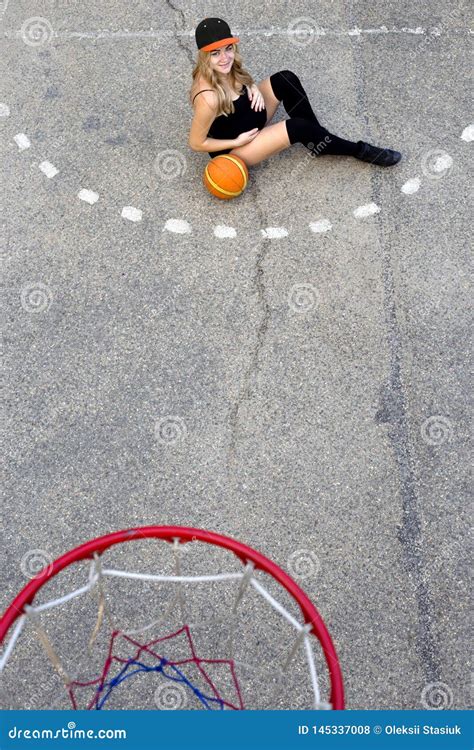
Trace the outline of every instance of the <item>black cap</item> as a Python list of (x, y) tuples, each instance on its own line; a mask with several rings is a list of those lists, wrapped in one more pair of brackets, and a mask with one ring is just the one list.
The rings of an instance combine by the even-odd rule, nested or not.
[(214, 50), (232, 43), (238, 43), (240, 39), (232, 35), (229, 25), (224, 20), (217, 18), (206, 18), (197, 25), (195, 33), (196, 43), (199, 50), (208, 51)]

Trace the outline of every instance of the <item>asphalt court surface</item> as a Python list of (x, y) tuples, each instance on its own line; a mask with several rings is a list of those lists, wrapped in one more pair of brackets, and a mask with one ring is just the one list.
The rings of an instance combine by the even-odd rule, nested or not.
[[(29, 579), (23, 562), (34, 549), (48, 561), (86, 540), (117, 529), (150, 524), (199, 526), (238, 538), (294, 573), (325, 619), (340, 658), (349, 708), (469, 707), (472, 671), (468, 663), (468, 567), (466, 545), (469, 498), (469, 175), (472, 168), (471, 93), (469, 83), (472, 20), (466, 3), (456, 3), (447, 13), (443, 3), (322, 2), (316, 13), (311, 3), (222, 3), (24, 2), (3, 2), (1, 144), (5, 173), (3, 230), (5, 398), (2, 608)], [(187, 98), (195, 55), (194, 28), (203, 17), (224, 17), (239, 36), (244, 65), (258, 82), (278, 69), (297, 72), (323, 125), (340, 136), (397, 149), (404, 155), (397, 167), (385, 169), (344, 157), (310, 158), (299, 144), (250, 169), (250, 186), (237, 201), (221, 202), (204, 192), (201, 173), (209, 157), (186, 147), (192, 113)], [(92, 205), (77, 195), (90, 190), (99, 197)], [(216, 236), (216, 227), (233, 228), (234, 236)], [(287, 117), (281, 106), (274, 121)], [(313, 31), (306, 40), (297, 29)]]

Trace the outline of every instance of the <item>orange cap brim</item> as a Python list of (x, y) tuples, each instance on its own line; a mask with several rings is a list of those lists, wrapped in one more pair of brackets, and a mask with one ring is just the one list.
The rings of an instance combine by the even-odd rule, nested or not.
[(229, 37), (231, 38), (224, 39), (210, 44), (206, 46), (201, 48), (200, 51), (212, 51), (214, 50), (232, 43), (237, 43), (241, 40), (236, 37)]

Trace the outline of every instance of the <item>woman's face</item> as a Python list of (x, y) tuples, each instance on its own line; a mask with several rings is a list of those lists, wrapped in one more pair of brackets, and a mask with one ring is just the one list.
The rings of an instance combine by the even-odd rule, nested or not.
[(229, 73), (232, 67), (234, 59), (234, 52), (233, 43), (210, 52), (210, 62), (211, 66), (216, 73), (222, 75)]

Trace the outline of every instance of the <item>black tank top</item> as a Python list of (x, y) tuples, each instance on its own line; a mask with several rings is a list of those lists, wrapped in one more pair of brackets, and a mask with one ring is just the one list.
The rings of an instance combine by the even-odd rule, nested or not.
[[(267, 116), (267, 112), (265, 108), (259, 111), (255, 111), (251, 106), (252, 102), (249, 99), (245, 85), (239, 98), (233, 101), (235, 112), (227, 115), (223, 114), (215, 118), (210, 127), (207, 136), (218, 139), (233, 139), (243, 132), (249, 131), (256, 127), (260, 129), (266, 124)], [(229, 153), (232, 149), (222, 150), (223, 151), (208, 152), (211, 158), (221, 154)]]

